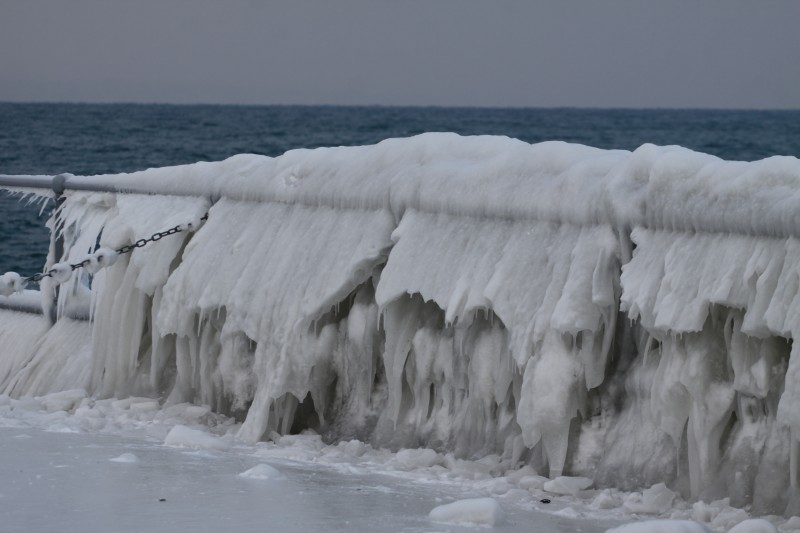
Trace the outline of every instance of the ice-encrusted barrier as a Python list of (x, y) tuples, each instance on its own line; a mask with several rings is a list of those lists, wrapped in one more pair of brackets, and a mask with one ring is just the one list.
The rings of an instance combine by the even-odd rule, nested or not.
[(505, 138), (428, 134), (371, 146), (292, 151), (278, 158), (242, 155), (220, 162), (155, 169), (124, 175), (69, 178), (69, 184), (105, 183), (154, 196), (69, 191), (60, 213), (66, 254), (57, 260), (79, 261), (98, 245), (114, 248), (209, 212), (207, 223), (194, 234), (178, 234), (137, 250), (90, 278), (79, 270), (58, 295), (62, 310), (78, 299), (92, 299), (93, 325), (62, 319), (49, 329), (44, 317), (1, 311), (0, 392), (21, 396), (81, 387), (98, 396), (150, 395), (171, 402), (193, 401), (244, 420), (238, 435), (250, 441), (312, 427), (332, 439), (355, 437), (390, 447), (427, 446), (452, 450), (461, 456), (500, 454), (507, 465), (529, 464), (552, 477), (565, 473), (593, 478), (597, 485), (633, 489), (663, 482), (694, 498), (726, 498), (759, 514), (796, 513), (800, 447), (800, 360), (791, 344), (800, 322), (800, 161), (786, 156), (751, 163), (729, 162), (681, 148), (646, 145), (633, 152), (603, 150), (557, 142), (532, 145)]

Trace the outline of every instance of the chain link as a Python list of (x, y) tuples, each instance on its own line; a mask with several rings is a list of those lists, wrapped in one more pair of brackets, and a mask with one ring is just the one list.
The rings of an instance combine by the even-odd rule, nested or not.
[(23, 279), (25, 283), (33, 282), (37, 283), (46, 277), (50, 277), (52, 275), (49, 273), (38, 273), (34, 275)]
[[(115, 250), (120, 255), (131, 253), (134, 249), (143, 247), (149, 243), (158, 241), (163, 238), (184, 231), (188, 228), (181, 224), (164, 231), (158, 232), (147, 238), (140, 239), (131, 244), (123, 246)], [(53, 276), (54, 270), (43, 273), (38, 273), (23, 279), (25, 283), (33, 282), (38, 283), (44, 278)], [(90, 263), (89, 258), (77, 263), (69, 265), (73, 271), (83, 267)], [(208, 220), (208, 213), (205, 213), (200, 219), (201, 222)]]

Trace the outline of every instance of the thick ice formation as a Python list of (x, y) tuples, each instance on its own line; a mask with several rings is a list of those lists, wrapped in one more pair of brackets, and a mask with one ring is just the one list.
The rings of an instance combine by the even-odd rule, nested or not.
[[(106, 261), (108, 267), (90, 262), (59, 287), (58, 310), (92, 298), (94, 332), (63, 317), (49, 330), (44, 317), (29, 317), (39, 347), (34, 355), (21, 340), (0, 365), (1, 390), (16, 396), (81, 387), (101, 397), (147, 395), (173, 403), (196, 402), (244, 420), (238, 437), (252, 441), (311, 428), (331, 439), (358, 438), (394, 448), (424, 446), (450, 450), (465, 458), (498, 453), (509, 468), (526, 463), (542, 473), (588, 478), (580, 486), (639, 488), (666, 483), (630, 505), (657, 509), (676, 491), (698, 500), (723, 498), (759, 513), (797, 513), (800, 460), (800, 362), (791, 343), (800, 324), (800, 161), (780, 156), (753, 163), (729, 162), (681, 148), (646, 145), (631, 153), (553, 142), (532, 145), (505, 138), (428, 134), (366, 147), (295, 150), (277, 158), (243, 155), (220, 162), (156, 169), (126, 175), (70, 178), (68, 184), (102, 183), (155, 195), (70, 192), (53, 226), (64, 235), (65, 253), (48, 264), (81, 262), (99, 246), (114, 249), (177, 225), (196, 228), (206, 210), (209, 218), (195, 233), (183, 232)], [(18, 333), (12, 318), (0, 325), (3, 340)], [(45, 343), (70, 335), (84, 339), (57, 348)], [(44, 300), (51, 301), (54, 283), (43, 284)]]
[(221, 438), (211, 435), (205, 432), (182, 425), (176, 425), (170, 430), (165, 439), (164, 444), (168, 446), (200, 449), (223, 450), (229, 448), (229, 444)]
[[(652, 520), (647, 521), (632, 523), (608, 530), (606, 533), (709, 533), (711, 530), (699, 523), (693, 521), (663, 520)], [(728, 533), (777, 533), (777, 528), (768, 521), (761, 519), (754, 519), (750, 520), (745, 520), (728, 530)]]
[(710, 530), (699, 523), (691, 521), (661, 520), (646, 521), (628, 524), (608, 530), (606, 533), (710, 533)]
[(286, 476), (282, 474), (278, 469), (266, 464), (259, 464), (239, 474), (238, 476), (246, 479), (259, 480), (266, 480), (277, 481), (286, 479)]
[(495, 526), (501, 523), (503, 519), (503, 514), (502, 509), (496, 500), (492, 498), (477, 498), (473, 499), (460, 500), (439, 506), (430, 511), (429, 517), (433, 522), (457, 525), (482, 526)]
[(134, 454), (130, 453), (124, 453), (120, 455), (109, 459), (110, 462), (123, 463), (127, 463), (127, 464), (139, 462), (139, 458)]
[(4, 310), (0, 309), (0, 336), (3, 340), (0, 362), (0, 389), (3, 393), (18, 397), (79, 388), (87, 388), (92, 355), (90, 343), (92, 327), (89, 323), (64, 317), (51, 327), (47, 319), (40, 315)]

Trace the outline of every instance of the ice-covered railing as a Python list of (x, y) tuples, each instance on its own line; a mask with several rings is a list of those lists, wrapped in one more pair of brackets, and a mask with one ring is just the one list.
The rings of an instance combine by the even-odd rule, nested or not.
[[(392, 447), (427, 445), (469, 456), (499, 453), (510, 467), (524, 462), (549, 475), (564, 473), (592, 477), (598, 485), (635, 488), (663, 481), (697, 498), (728, 497), (759, 512), (795, 512), (800, 428), (800, 358), (790, 353), (800, 314), (797, 236), (800, 231), (800, 161), (780, 156), (752, 163), (730, 162), (677, 147), (643, 146), (633, 152), (603, 150), (557, 142), (532, 145), (506, 138), (428, 134), (371, 146), (291, 151), (277, 158), (241, 155), (222, 161), (110, 176), (68, 177), (60, 216), (65, 253), (49, 262), (78, 260), (99, 245), (114, 249), (209, 211), (207, 223), (196, 233), (169, 237), (132, 253), (91, 277), (78, 273), (60, 290), (60, 307), (77, 297), (93, 299), (93, 334), (79, 373), (70, 354), (38, 358), (35, 372), (22, 354), (8, 359), (0, 388), (15, 395), (43, 393), (70, 382), (100, 396), (153, 395), (169, 402), (194, 401), (242, 418), (241, 437), (252, 440), (311, 427), (331, 439), (356, 437)], [(69, 187), (135, 191), (126, 195), (73, 190)]]

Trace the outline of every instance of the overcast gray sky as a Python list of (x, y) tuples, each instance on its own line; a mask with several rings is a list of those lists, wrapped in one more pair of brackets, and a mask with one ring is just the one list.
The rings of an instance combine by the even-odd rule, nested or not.
[(162, 102), (181, 103), (326, 104), (505, 106), (800, 108), (800, 0), (589, 0), (583, 1), (443, 0), (0, 0), (0, 101)]

